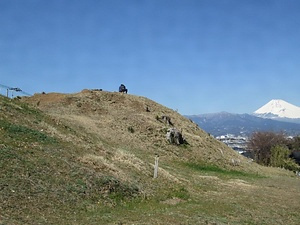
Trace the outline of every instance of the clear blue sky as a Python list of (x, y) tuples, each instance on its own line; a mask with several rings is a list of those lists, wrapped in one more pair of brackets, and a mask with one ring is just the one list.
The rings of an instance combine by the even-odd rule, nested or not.
[(173, 109), (177, 109), (182, 114), (195, 114), (226, 111), (236, 113), (251, 113), (272, 99), (282, 99), (300, 107), (300, 0), (294, 0), (0, 0), (0, 84), (21, 88), (28, 93), (52, 92), (74, 93), (86, 88), (101, 88), (108, 91), (117, 91), (120, 84), (124, 83), (128, 88), (130, 94), (144, 96)]

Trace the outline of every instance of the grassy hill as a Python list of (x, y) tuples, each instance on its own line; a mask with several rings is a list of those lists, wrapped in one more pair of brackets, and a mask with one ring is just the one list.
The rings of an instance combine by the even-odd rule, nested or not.
[[(74, 94), (38, 94), (20, 99), (10, 99), (0, 96), (0, 169), (0, 224), (229, 224), (300, 224), (300, 218), (298, 214), (300, 207), (300, 180), (287, 170), (262, 167), (241, 156), (200, 129), (197, 125), (174, 111), (143, 97), (109, 92), (85, 90)], [(169, 127), (174, 127), (181, 131), (188, 144), (176, 146), (169, 143), (166, 139), (166, 132)], [(159, 154), (159, 162), (158, 179), (153, 179), (154, 155)], [(171, 118), (172, 125), (164, 122), (161, 116), (167, 116)]]

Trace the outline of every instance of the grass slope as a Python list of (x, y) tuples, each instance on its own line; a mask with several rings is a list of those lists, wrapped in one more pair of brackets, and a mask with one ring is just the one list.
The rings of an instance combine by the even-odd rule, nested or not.
[[(0, 169), (0, 224), (229, 224), (300, 224), (300, 217), (297, 213), (300, 207), (300, 181), (290, 172), (280, 169), (262, 167), (247, 160), (211, 137), (193, 123), (176, 112), (146, 98), (116, 93), (85, 90), (75, 94), (37, 94), (30, 98), (10, 99), (0, 96)], [(165, 138), (167, 128), (171, 127), (160, 118), (164, 115), (169, 116), (174, 127), (180, 130), (189, 144), (181, 146), (170, 145)], [(154, 154), (159, 154), (159, 175), (157, 179), (153, 179)]]

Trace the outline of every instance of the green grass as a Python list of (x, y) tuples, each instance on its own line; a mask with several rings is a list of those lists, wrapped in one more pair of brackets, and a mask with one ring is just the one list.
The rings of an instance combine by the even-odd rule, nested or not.
[[(51, 223), (60, 224), (72, 218), (72, 213), (81, 214), (85, 214), (88, 208), (97, 206), (100, 201), (107, 206), (115, 206), (139, 197), (139, 188), (134, 184), (123, 182), (112, 176), (101, 175), (90, 169), (83, 167), (72, 155), (72, 145), (61, 151), (56, 150), (57, 145), (49, 145), (48, 143), (47, 147), (38, 146), (27, 149), (10, 147), (0, 147), (0, 164), (1, 170), (6, 172), (0, 174), (0, 188), (1, 192), (0, 199), (0, 225), (2, 219), (9, 224), (25, 224), (46, 223), (40, 215), (44, 213), (45, 219), (52, 221)], [(31, 217), (36, 214), (35, 218)]]
[(195, 163), (189, 162), (184, 164), (187, 168), (191, 169), (194, 171), (207, 174), (216, 175), (225, 178), (225, 177), (230, 178), (263, 178), (266, 177), (258, 174), (250, 173), (236, 170), (228, 170), (218, 167), (219, 166), (203, 163)]
[(0, 129), (2, 129), (6, 132), (3, 134), (15, 140), (13, 141), (32, 142), (36, 142), (51, 143), (55, 143), (57, 142), (55, 138), (51, 137), (40, 131), (29, 128), (25, 126), (13, 124), (5, 120), (0, 120)]

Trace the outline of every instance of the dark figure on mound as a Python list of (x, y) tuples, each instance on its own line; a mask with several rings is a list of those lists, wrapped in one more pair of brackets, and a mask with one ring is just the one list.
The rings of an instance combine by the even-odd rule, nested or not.
[(124, 84), (121, 84), (119, 88), (119, 92), (125, 93), (124, 92), (127, 94), (128, 90), (128, 88), (127, 90)]

